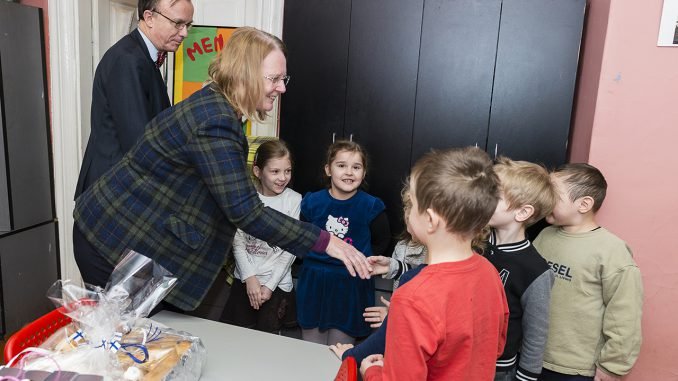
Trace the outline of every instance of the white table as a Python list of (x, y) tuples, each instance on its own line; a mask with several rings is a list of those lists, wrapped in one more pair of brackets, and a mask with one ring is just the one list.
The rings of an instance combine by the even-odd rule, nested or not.
[(329, 381), (333, 380), (341, 363), (332, 352), (325, 346), (287, 337), (270, 334), (226, 324), (169, 312), (163, 311), (150, 318), (175, 329), (185, 331), (195, 336), (200, 337), (207, 351), (207, 358), (200, 380), (207, 381), (237, 380), (316, 381)]

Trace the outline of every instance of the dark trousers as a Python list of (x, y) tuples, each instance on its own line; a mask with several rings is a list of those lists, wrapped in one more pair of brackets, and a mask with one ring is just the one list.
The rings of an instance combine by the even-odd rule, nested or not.
[(246, 286), (238, 279), (234, 279), (226, 305), (219, 321), (265, 332), (274, 332), (278, 331), (283, 327), (289, 328), (296, 325), (296, 298), (293, 290), (289, 292), (282, 291), (279, 287), (273, 291), (271, 298), (262, 305), (259, 310), (255, 310), (250, 304)]
[(115, 266), (108, 262), (90, 243), (76, 225), (73, 226), (73, 240), (74, 256), (82, 277), (85, 283), (103, 288), (105, 287)]
[(593, 381), (593, 377), (584, 376), (576, 375), (570, 375), (554, 372), (544, 368), (541, 375), (539, 379), (541, 381)]

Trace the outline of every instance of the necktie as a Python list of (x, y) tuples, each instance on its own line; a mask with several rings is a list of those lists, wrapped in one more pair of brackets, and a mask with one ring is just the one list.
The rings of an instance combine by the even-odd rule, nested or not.
[(155, 63), (156, 67), (159, 68), (161, 67), (164, 62), (167, 55), (167, 52), (162, 51), (158, 51), (157, 55), (157, 59)]

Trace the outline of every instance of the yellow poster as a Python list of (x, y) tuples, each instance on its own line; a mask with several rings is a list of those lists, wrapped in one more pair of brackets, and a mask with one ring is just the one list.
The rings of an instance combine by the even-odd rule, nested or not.
[(208, 67), (212, 60), (222, 49), (225, 43), (230, 37), (236, 28), (228, 27), (202, 26), (193, 26), (175, 54), (174, 73), (173, 103), (175, 104), (191, 95), (193, 93), (201, 88), (203, 84), (208, 78)]

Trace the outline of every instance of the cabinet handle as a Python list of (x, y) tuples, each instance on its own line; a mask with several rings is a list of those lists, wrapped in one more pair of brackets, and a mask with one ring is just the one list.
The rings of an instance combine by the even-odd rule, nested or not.
[(494, 155), (494, 159), (496, 160), (498, 152), (498, 143), (496, 143), (495, 146)]
[(349, 136), (349, 141), (352, 142), (353, 136), (352, 132)]
[(332, 142), (334, 145), (335, 141), (336, 134), (334, 131), (332, 134)]

